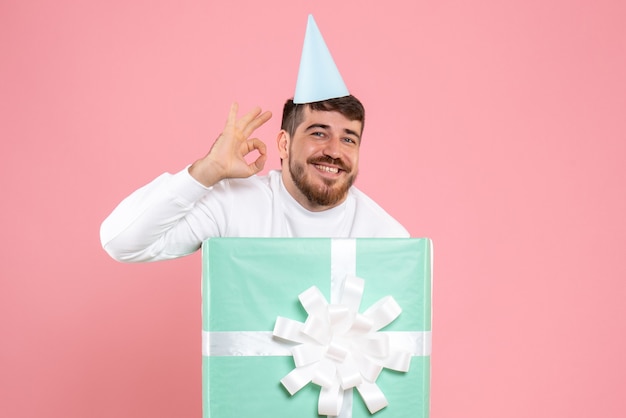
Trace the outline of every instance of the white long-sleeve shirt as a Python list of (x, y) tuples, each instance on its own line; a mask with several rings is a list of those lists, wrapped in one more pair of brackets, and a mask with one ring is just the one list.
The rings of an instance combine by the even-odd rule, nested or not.
[(103, 247), (115, 260), (130, 262), (153, 261), (174, 258), (190, 254), (200, 248), (202, 242), (209, 237), (329, 237), (333, 238), (394, 237), (409, 237), (408, 231), (371, 199), (355, 187), (351, 188), (345, 201), (337, 207), (319, 212), (311, 212), (300, 205), (288, 192), (282, 182), (280, 171), (272, 171), (266, 176), (255, 176), (245, 179), (228, 179), (208, 188), (197, 182), (185, 169), (176, 174), (165, 173), (124, 199), (102, 224), (100, 234)]

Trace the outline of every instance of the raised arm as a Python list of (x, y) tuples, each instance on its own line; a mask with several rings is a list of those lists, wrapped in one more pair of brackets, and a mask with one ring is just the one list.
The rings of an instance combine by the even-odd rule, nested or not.
[[(261, 171), (267, 158), (265, 144), (257, 138), (250, 138), (253, 132), (271, 118), (271, 114), (256, 108), (237, 119), (238, 104), (232, 104), (224, 129), (213, 144), (207, 155), (193, 163), (188, 170), (174, 175), (163, 174), (147, 185), (137, 190), (121, 202), (104, 221), (101, 226), (100, 235), (102, 246), (115, 260), (127, 262), (137, 262), (163, 260), (187, 255), (197, 250), (204, 239), (219, 235), (222, 213), (211, 213), (211, 207), (204, 204), (201, 209), (195, 204), (212, 191), (212, 186), (226, 178), (246, 178)], [(245, 156), (256, 149), (260, 155), (251, 163), (246, 163)], [(220, 208), (218, 201), (212, 207)]]

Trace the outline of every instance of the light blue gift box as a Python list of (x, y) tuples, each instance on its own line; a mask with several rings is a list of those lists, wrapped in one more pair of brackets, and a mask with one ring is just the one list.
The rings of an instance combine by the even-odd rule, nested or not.
[[(360, 311), (386, 296), (391, 295), (402, 309), (402, 313), (382, 331), (407, 332), (421, 332), (424, 336), (424, 353), (410, 357), (410, 368), (406, 373), (383, 369), (376, 382), (388, 400), (388, 406), (372, 415), (355, 389), (350, 410), (340, 417), (365, 418), (425, 418), (429, 417), (431, 308), (431, 240), (424, 238), (358, 239), (276, 238), (213, 238), (203, 242), (203, 418), (317, 418), (320, 386), (310, 383), (292, 396), (279, 381), (296, 367), (290, 354), (266, 355), (263, 348), (252, 340), (242, 343), (230, 338), (239, 334), (270, 336), (278, 316), (304, 322), (308, 316), (297, 296), (312, 286), (316, 286), (328, 300), (332, 302), (332, 277), (336, 276), (335, 259), (343, 257), (343, 247), (354, 248), (354, 274), (365, 281)], [(242, 348), (236, 344), (250, 345)]]

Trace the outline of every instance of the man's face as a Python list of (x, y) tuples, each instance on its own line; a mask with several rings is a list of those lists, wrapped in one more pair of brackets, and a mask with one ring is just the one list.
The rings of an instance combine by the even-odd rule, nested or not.
[(312, 111), (305, 106), (303, 121), (297, 128), (292, 138), (285, 132), (280, 132), (284, 141), (281, 147), (281, 136), (279, 136), (279, 148), (283, 162), (283, 180), (287, 189), (294, 198), (307, 209), (314, 211), (329, 209), (343, 202), (358, 173), (358, 162), (362, 125), (360, 121), (351, 121), (338, 112)]

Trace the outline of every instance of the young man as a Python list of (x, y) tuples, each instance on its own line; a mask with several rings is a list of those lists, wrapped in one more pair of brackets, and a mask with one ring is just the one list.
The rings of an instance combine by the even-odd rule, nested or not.
[[(364, 116), (363, 106), (353, 95), (296, 106), (290, 99), (285, 105), (282, 128), (276, 137), (283, 170), (272, 171), (266, 176), (255, 175), (265, 166), (266, 146), (260, 139), (250, 137), (254, 131), (270, 119), (271, 114), (256, 108), (238, 119), (236, 103), (232, 105), (225, 127), (207, 155), (176, 175), (164, 174), (127, 197), (101, 225), (102, 246), (115, 259), (128, 262), (151, 261), (180, 257), (195, 252), (206, 238), (222, 236), (247, 237), (409, 237), (408, 232), (372, 200), (352, 185), (357, 175)], [(255, 150), (259, 152), (258, 158), (250, 164), (243, 157)]]
[[(271, 114), (256, 108), (241, 117), (237, 116), (238, 106), (233, 103), (224, 128), (207, 155), (175, 175), (166, 173), (127, 197), (101, 225), (101, 239), (103, 247), (114, 259), (131, 262), (161, 260), (183, 256), (195, 252), (208, 237), (328, 237), (332, 238), (393, 237), (409, 237), (408, 232), (373, 201), (353, 186), (357, 174), (364, 119), (362, 103), (348, 92), (312, 16), (310, 16), (305, 39), (294, 99), (286, 102), (277, 143), (283, 170), (272, 171), (266, 176), (256, 176), (266, 162), (266, 146), (261, 140), (251, 137), (252, 133), (271, 118)], [(257, 150), (259, 157), (251, 163), (246, 163), (245, 156)]]

